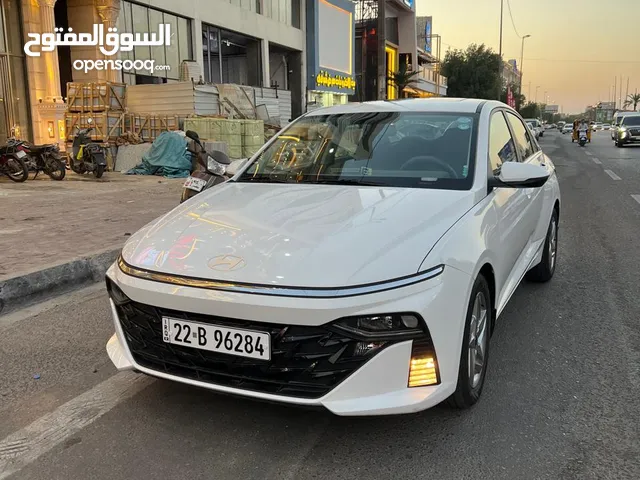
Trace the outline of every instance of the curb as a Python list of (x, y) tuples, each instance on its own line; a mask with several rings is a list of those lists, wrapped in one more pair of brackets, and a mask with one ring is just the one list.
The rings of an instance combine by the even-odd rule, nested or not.
[(84, 286), (102, 281), (107, 270), (116, 259), (122, 248), (105, 250), (88, 256), (78, 258), (65, 263), (51, 266), (43, 269), (30, 272), (6, 279), (0, 281), (0, 315), (4, 314), (17, 309)]

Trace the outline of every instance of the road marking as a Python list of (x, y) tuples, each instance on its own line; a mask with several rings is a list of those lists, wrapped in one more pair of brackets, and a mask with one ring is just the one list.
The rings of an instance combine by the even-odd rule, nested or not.
[(4, 479), (17, 472), (68, 438), (89, 425), (98, 419), (120, 403), (135, 395), (153, 382), (152, 378), (131, 372), (124, 372), (115, 375), (75, 398), (64, 404), (52, 412), (41, 417), (21, 430), (17, 431), (0, 441), (0, 480)]
[(640, 204), (640, 195), (636, 194), (632, 194), (631, 196), (634, 200)]
[(621, 178), (616, 174), (613, 171), (609, 170), (603, 170), (614, 180), (621, 180)]
[(597, 165), (601, 165), (602, 164), (600, 160), (596, 157), (593, 157), (592, 159), (594, 163), (599, 164)]
[(590, 156), (594, 155), (590, 152), (588, 151), (585, 151), (586, 155)]

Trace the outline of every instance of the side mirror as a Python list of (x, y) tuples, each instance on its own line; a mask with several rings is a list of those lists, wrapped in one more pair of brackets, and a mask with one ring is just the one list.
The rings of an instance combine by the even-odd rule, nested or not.
[(197, 143), (200, 143), (200, 141), (198, 133), (194, 131), (189, 130), (185, 132), (185, 134), (186, 136)]
[(535, 188), (542, 187), (549, 178), (549, 174), (546, 168), (540, 165), (536, 165), (532, 164), (515, 162), (505, 162), (502, 166), (498, 177), (489, 177), (488, 186), (493, 188), (497, 187), (518, 188)]

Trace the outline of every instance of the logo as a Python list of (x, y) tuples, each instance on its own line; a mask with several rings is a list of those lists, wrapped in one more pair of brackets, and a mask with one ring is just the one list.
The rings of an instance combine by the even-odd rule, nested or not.
[[(68, 33), (64, 33), (64, 28), (54, 28), (54, 33), (27, 33), (28, 40), (23, 48), (26, 55), (32, 57), (40, 57), (42, 52), (51, 52), (58, 46), (97, 46), (102, 54), (108, 57), (113, 56), (120, 52), (130, 52), (137, 46), (171, 46), (171, 24), (158, 24), (159, 33), (134, 33), (118, 33), (118, 28), (108, 28), (105, 36), (104, 24), (93, 24), (93, 33), (74, 33), (72, 28), (68, 28)], [(153, 74), (154, 70), (170, 70), (169, 65), (155, 65), (155, 60), (114, 60), (110, 59), (86, 60), (77, 59), (73, 63), (73, 67), (77, 70), (84, 70), (85, 74), (90, 70), (103, 70), (109, 68), (116, 70), (146, 70)]]
[(216, 271), (234, 271), (243, 268), (246, 264), (245, 260), (240, 257), (235, 256), (231, 255), (222, 255), (211, 258), (208, 263), (209, 268)]

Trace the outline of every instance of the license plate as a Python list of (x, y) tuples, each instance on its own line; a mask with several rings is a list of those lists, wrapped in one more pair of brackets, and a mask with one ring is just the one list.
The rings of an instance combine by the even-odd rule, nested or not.
[(270, 334), (262, 332), (180, 320), (168, 317), (163, 317), (163, 342), (232, 355), (270, 361)]
[(190, 189), (199, 192), (206, 186), (206, 180), (201, 179), (193, 177), (189, 176), (191, 177), (188, 177), (183, 186), (188, 189)]
[(16, 152), (16, 156), (19, 158), (22, 158), (26, 156), (26, 153), (23, 151), (20, 150)]

